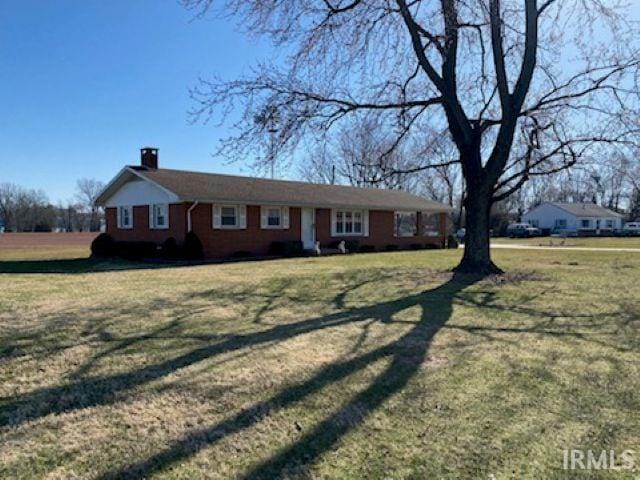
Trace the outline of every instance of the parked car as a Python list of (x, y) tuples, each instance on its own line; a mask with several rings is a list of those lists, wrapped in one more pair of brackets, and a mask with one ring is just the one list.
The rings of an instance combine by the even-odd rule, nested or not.
[(515, 223), (509, 225), (506, 230), (507, 236), (511, 238), (517, 238), (532, 237), (541, 235), (541, 231), (538, 227), (534, 227), (527, 223)]
[(621, 233), (626, 236), (631, 236), (640, 235), (640, 222), (629, 222), (624, 225), (624, 226)]

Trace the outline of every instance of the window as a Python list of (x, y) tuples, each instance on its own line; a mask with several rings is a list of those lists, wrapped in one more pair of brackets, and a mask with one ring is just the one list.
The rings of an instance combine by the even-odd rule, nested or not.
[(242, 205), (213, 205), (213, 229), (242, 229), (246, 228), (246, 206)]
[(133, 228), (133, 224), (132, 207), (130, 206), (121, 206), (117, 208), (117, 224), (119, 229), (129, 229)]
[(611, 229), (615, 228), (614, 227), (614, 221), (610, 219), (607, 219), (605, 222), (606, 228)]
[(422, 222), (422, 232), (424, 236), (435, 237), (440, 236), (440, 221), (439, 214), (431, 214), (423, 213), (421, 217)]
[(277, 208), (269, 208), (267, 211), (267, 225), (271, 227), (279, 227), (281, 224), (281, 209)]
[(532, 227), (534, 227), (538, 228), (539, 226), (539, 220), (537, 219), (531, 219), (530, 218), (529, 223)]
[(150, 212), (151, 216), (150, 221), (150, 227), (153, 229), (165, 229), (169, 227), (168, 214), (168, 204), (154, 204), (150, 206)]
[(588, 219), (582, 219), (581, 222), (581, 227), (584, 228), (589, 228), (590, 226), (590, 220)]
[(566, 229), (567, 227), (567, 223), (566, 219), (556, 219), (555, 221), (554, 228), (559, 230)]
[(395, 237), (406, 237), (415, 236), (417, 233), (417, 216), (415, 212), (395, 212)]
[(343, 235), (348, 236), (354, 236), (367, 235), (366, 221), (367, 219), (367, 212), (360, 210), (333, 210), (332, 234), (335, 236), (339, 236)]
[(261, 209), (261, 228), (266, 229), (289, 229), (289, 207), (263, 206)]
[(222, 206), (221, 209), (221, 226), (234, 227), (237, 225), (237, 207), (233, 206)]

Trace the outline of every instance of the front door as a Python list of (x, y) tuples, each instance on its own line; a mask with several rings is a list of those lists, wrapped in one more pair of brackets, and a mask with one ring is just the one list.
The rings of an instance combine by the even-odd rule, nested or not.
[(301, 238), (303, 245), (303, 249), (310, 249), (314, 248), (315, 242), (315, 210), (312, 208), (302, 208), (301, 213)]

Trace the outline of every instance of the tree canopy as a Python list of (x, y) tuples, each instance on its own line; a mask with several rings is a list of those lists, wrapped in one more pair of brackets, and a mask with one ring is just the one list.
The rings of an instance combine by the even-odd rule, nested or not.
[[(195, 118), (223, 120), (230, 111), (241, 112), (236, 135), (223, 141), (219, 152), (233, 159), (272, 159), (264, 150), (275, 141), (279, 160), (294, 162), (323, 146), (355, 117), (373, 119), (385, 132), (387, 148), (378, 154), (377, 169), (371, 169), (371, 182), (381, 182), (392, 176), (459, 163), (465, 180), (468, 240), (461, 270), (483, 273), (499, 270), (490, 262), (487, 217), (492, 204), (519, 190), (529, 179), (563, 171), (607, 145), (634, 147), (638, 141), (640, 51), (637, 36), (637, 25), (629, 20), (623, 2), (601, 0), (229, 0), (184, 0), (185, 5), (202, 15), (212, 12), (234, 15), (247, 34), (267, 36), (285, 55), (284, 60), (255, 66), (250, 75), (238, 79), (204, 78), (193, 91)], [(450, 160), (424, 153), (399, 166), (386, 158), (411, 143), (427, 147), (435, 136), (446, 138), (456, 149)], [(252, 120), (267, 108), (278, 112), (277, 131)]]

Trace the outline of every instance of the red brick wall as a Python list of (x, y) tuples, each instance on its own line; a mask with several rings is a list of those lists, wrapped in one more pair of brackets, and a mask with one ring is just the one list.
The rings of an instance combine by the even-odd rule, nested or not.
[[(192, 212), (192, 228), (203, 243), (206, 256), (211, 258), (231, 256), (234, 252), (247, 251), (257, 255), (266, 255), (273, 241), (293, 241), (301, 239), (301, 208), (290, 207), (290, 229), (263, 230), (260, 226), (260, 206), (247, 206), (247, 228), (235, 230), (212, 229), (212, 204), (199, 204)], [(394, 237), (394, 212), (373, 210), (369, 212), (369, 236), (331, 237), (331, 217), (329, 209), (317, 208), (316, 213), (316, 238), (324, 248), (339, 240), (358, 240), (361, 245), (372, 245), (378, 250), (384, 250), (386, 246), (392, 244), (405, 248), (413, 244), (430, 244), (440, 247), (444, 246), (445, 236), (446, 214), (440, 214), (440, 237), (429, 237), (421, 235), (422, 229), (418, 217), (419, 235), (411, 237)], [(170, 204), (170, 228), (166, 230), (149, 230), (148, 206), (134, 206), (134, 228), (127, 230), (116, 229), (116, 208), (106, 208), (107, 232), (117, 240), (134, 240), (153, 241), (159, 243), (170, 237), (174, 237), (179, 243), (183, 241), (187, 228), (186, 213), (191, 204)]]
[(387, 245), (397, 245), (401, 248), (409, 247), (412, 244), (430, 244), (439, 247), (444, 247), (446, 214), (440, 214), (440, 236), (436, 237), (426, 236), (422, 235), (421, 220), (421, 215), (418, 213), (418, 235), (410, 237), (395, 237), (394, 230), (395, 214), (391, 211), (387, 211), (373, 210), (369, 212), (369, 236), (355, 236), (331, 237), (331, 216), (330, 209), (316, 209), (316, 237), (322, 246), (327, 246), (334, 242), (342, 240), (358, 240), (361, 245), (372, 245), (378, 250), (384, 250)]
[(192, 229), (202, 241), (206, 257), (225, 257), (239, 251), (247, 251), (257, 255), (266, 255), (273, 241), (299, 241), (301, 237), (300, 224), (301, 209), (293, 207), (289, 210), (290, 225), (289, 229), (261, 229), (260, 206), (247, 205), (247, 229), (212, 229), (212, 204), (200, 204), (192, 211)]
[(133, 206), (133, 229), (117, 229), (117, 215), (116, 208), (107, 208), (105, 213), (106, 217), (106, 230), (115, 240), (122, 241), (151, 241), (160, 243), (170, 237), (174, 237), (178, 243), (184, 240), (186, 229), (186, 211), (188, 207), (186, 204), (171, 204), (169, 207), (169, 229), (149, 229), (149, 206)]

